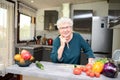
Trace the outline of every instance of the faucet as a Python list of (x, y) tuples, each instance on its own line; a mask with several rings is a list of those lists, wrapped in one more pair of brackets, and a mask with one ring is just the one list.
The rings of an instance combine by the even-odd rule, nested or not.
[(30, 41), (31, 40), (27, 40), (26, 43), (26, 45), (28, 45)]

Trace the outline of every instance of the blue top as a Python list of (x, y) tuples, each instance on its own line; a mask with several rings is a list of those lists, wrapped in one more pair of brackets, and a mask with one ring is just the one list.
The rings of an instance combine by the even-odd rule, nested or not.
[(90, 47), (89, 45), (82, 37), (79, 33), (73, 33), (73, 37), (69, 43), (67, 44), (69, 44), (69, 48), (68, 49), (67, 45), (65, 45), (62, 57), (59, 61), (58, 59), (57, 56), (58, 58), (58, 53), (57, 52), (60, 46), (60, 40), (59, 36), (54, 40), (53, 44), (53, 48), (50, 56), (53, 62), (57, 63), (61, 63), (74, 64), (80, 64), (80, 59), (81, 49), (85, 50), (84, 51), (84, 54), (85, 52), (88, 56), (88, 58), (94, 58), (94, 56), (93, 52)]

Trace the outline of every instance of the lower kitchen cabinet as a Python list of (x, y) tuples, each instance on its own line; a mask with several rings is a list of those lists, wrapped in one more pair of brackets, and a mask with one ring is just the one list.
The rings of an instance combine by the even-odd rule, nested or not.
[(80, 62), (81, 65), (86, 65), (88, 62), (87, 54), (83, 53), (81, 53)]
[[(25, 49), (29, 51), (33, 56), (35, 58), (33, 62), (35, 62), (37, 59), (37, 61), (41, 61), (42, 59), (43, 47), (31, 48), (32, 49), (25, 47), (27, 48), (23, 48), (21, 47), (20, 49), (23, 50), (21, 49)], [(19, 48), (16, 48), (16, 53), (20, 53), (19, 52)]]
[(34, 58), (34, 62), (37, 61), (41, 61), (42, 59), (43, 48), (41, 47), (37, 48), (36, 47), (33, 51), (33, 55), (35, 59)]
[[(24, 48), (20, 47), (21, 50), (24, 49), (28, 50), (34, 57), (35, 58), (33, 62), (38, 61), (47, 61), (51, 62), (50, 56), (51, 50), (52, 52), (52, 47), (44, 47), (30, 48), (26, 48), (28, 47)], [(16, 53), (19, 53), (19, 47), (16, 48)]]
[(51, 62), (50, 55), (50, 54), (52, 50), (52, 48), (50, 47), (43, 47), (42, 60), (43, 61), (47, 61)]

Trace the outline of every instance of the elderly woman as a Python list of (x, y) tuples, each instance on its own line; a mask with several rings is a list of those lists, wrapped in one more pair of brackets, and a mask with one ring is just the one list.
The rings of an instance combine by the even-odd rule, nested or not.
[(53, 44), (53, 48), (50, 56), (53, 62), (57, 63), (61, 63), (74, 64), (80, 64), (80, 59), (81, 49), (83, 49), (85, 54), (89, 55), (88, 56), (88, 62), (91, 63), (94, 57), (93, 53), (89, 45), (82, 37), (79, 33), (77, 33), (73, 32), (72, 28), (73, 24), (73, 21), (69, 18), (63, 18), (65, 17), (61, 18), (57, 21), (57, 27), (60, 35), (54, 40)]

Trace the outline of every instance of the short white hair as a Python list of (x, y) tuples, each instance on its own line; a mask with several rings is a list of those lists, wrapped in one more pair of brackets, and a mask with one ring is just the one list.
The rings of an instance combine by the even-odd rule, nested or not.
[(59, 30), (60, 25), (64, 23), (69, 23), (72, 28), (73, 24), (73, 20), (69, 18), (65, 17), (61, 17), (63, 18), (58, 19), (57, 23), (57, 27)]

